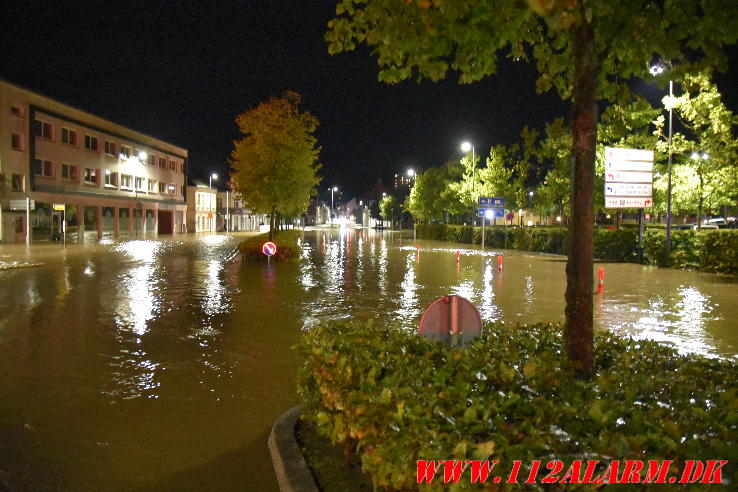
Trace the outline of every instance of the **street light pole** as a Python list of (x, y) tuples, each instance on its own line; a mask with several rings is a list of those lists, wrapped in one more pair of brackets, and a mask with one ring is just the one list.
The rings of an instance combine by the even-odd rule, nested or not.
[(333, 186), (335, 187), (331, 188), (331, 226), (333, 225), (334, 205), (334, 191), (336, 191), (338, 190), (337, 186)]
[(218, 179), (218, 175), (216, 173), (212, 173), (209, 177), (209, 188), (212, 189), (212, 181)]
[(671, 221), (671, 203), (672, 181), (672, 133), (673, 111), (671, 104), (671, 100), (673, 97), (673, 81), (669, 80), (669, 95), (670, 99), (669, 116), (668, 139), (668, 167), (667, 190), (667, 213), (666, 236), (666, 250), (667, 258), (670, 253)]

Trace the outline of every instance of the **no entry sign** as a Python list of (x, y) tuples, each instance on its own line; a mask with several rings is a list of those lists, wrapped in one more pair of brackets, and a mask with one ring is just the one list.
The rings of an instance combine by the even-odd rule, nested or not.
[(276, 245), (272, 242), (270, 241), (263, 244), (262, 249), (263, 254), (264, 254), (269, 257), (273, 256), (276, 253), (277, 249)]

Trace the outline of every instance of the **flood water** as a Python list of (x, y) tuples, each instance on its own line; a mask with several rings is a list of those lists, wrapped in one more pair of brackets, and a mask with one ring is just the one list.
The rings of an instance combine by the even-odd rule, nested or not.
[[(377, 318), (413, 330), (423, 309), (435, 298), (452, 292), (473, 300), (484, 319), (524, 323), (563, 319), (564, 258), (427, 241), (400, 241), (398, 234), (348, 230), (304, 233), (302, 259), (282, 264), (241, 263), (234, 246), (245, 236), (216, 235), (84, 245), (34, 245), (30, 252), (22, 246), (0, 246), (0, 340), (0, 489), (38, 490), (183, 489), (214, 490), (278, 490), (265, 442), (272, 422), (296, 402), (295, 375), (299, 360), (291, 349), (303, 331), (322, 320)], [(605, 264), (605, 293), (594, 296), (597, 327), (672, 344), (680, 350), (738, 360), (738, 278), (625, 264)], [(503, 254), (503, 271), (498, 273), (497, 256)]]

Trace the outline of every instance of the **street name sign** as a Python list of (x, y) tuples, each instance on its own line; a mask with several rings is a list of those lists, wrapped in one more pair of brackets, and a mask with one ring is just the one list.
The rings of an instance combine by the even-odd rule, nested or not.
[(653, 168), (654, 152), (650, 150), (638, 149), (628, 149), (605, 147), (605, 208), (644, 208), (653, 206)]
[(491, 208), (504, 208), (505, 204), (505, 199), (497, 197), (478, 197), (478, 206), (480, 209)]
[(478, 217), (487, 218), (502, 218), (505, 216), (503, 208), (488, 208), (484, 209), (478, 209)]

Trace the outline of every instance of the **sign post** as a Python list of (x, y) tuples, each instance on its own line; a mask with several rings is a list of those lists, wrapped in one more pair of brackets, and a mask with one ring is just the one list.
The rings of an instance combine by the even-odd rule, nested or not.
[(642, 264), (643, 252), (642, 240), (643, 232), (643, 217), (644, 209), (653, 207), (653, 172), (654, 152), (650, 150), (636, 149), (629, 149), (605, 147), (605, 208), (639, 208), (639, 257)]
[(482, 218), (482, 247), (484, 250), (485, 226), (485, 222), (488, 217), (496, 226), (496, 218), (500, 217), (504, 217), (504, 213), (505, 199), (498, 197), (478, 197), (478, 216)]
[(262, 247), (262, 250), (263, 254), (267, 256), (268, 262), (269, 263), (272, 256), (276, 253), (277, 249), (277, 247), (274, 242), (269, 241), (265, 243), (264, 243)]

